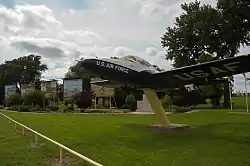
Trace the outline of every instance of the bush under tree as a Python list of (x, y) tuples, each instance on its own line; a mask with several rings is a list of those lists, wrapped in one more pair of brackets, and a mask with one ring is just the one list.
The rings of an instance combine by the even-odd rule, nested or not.
[(28, 105), (35, 106), (37, 105), (41, 107), (42, 108), (43, 108), (48, 105), (48, 101), (45, 97), (45, 93), (41, 92), (42, 91), (34, 90), (36, 91), (32, 91), (24, 95), (24, 105)]
[(132, 94), (130, 94), (126, 97), (124, 107), (129, 109), (133, 111), (135, 111), (137, 108), (137, 101), (134, 95)]
[(78, 107), (79, 108), (82, 110), (86, 109), (87, 108), (92, 105), (92, 92), (89, 90), (85, 90), (82, 92), (80, 92), (74, 95), (73, 98), (74, 102)]
[(21, 105), (23, 101), (22, 100), (21, 95), (18, 93), (14, 93), (9, 95), (8, 95), (5, 100), (5, 104), (8, 108), (8, 106)]

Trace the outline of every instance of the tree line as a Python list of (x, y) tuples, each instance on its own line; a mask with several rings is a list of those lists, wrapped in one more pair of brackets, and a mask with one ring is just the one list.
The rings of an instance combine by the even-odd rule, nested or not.
[[(173, 68), (177, 68), (189, 65), (194, 65), (200, 63), (234, 56), (238, 54), (241, 46), (249, 46), (250, 42), (250, 1), (240, 0), (218, 0), (216, 5), (202, 4), (197, 0), (194, 2), (181, 4), (182, 13), (175, 20), (174, 26), (165, 28), (167, 29), (161, 38), (162, 47), (166, 50), (166, 60), (171, 60), (173, 63)], [(20, 94), (19, 83), (35, 83), (38, 90), (41, 80), (42, 73), (48, 69), (46, 65), (41, 63), (41, 56), (32, 54), (7, 61), (0, 65), (0, 103), (4, 98), (4, 85), (15, 84), (17, 88), (17, 92)], [(220, 100), (228, 87), (221, 84), (201, 86), (196, 85), (191, 89), (186, 87), (180, 88), (180, 91), (172, 91), (164, 93), (158, 93), (158, 95), (165, 103), (169, 103), (181, 106), (190, 106), (205, 103), (207, 98), (211, 99), (213, 106), (221, 106)], [(92, 95), (90, 92), (91, 88), (90, 81), (94, 76), (84, 70), (79, 60), (76, 65), (71, 66), (65, 76), (66, 78), (75, 77), (79, 77), (83, 79), (83, 90), (82, 94), (78, 94), (75, 100), (79, 104), (84, 102)], [(143, 92), (142, 91), (126, 87), (115, 88), (115, 101), (118, 108), (126, 107), (126, 98), (128, 97), (127, 101), (134, 100), (141, 100)], [(233, 77), (229, 77), (231, 85), (234, 81)], [(228, 91), (226, 96), (229, 96)]]

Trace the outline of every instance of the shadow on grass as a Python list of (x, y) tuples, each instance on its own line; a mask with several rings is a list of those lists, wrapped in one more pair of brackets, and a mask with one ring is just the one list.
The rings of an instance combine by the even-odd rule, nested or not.
[(192, 126), (189, 128), (184, 129), (180, 131), (176, 131), (156, 130), (150, 126), (138, 124), (127, 123), (122, 125), (123, 127), (134, 131), (138, 133), (138, 135), (130, 138), (133, 143), (132, 146), (139, 146), (143, 146), (144, 149), (146, 145), (154, 145), (155, 149), (161, 148), (163, 144), (162, 145), (162, 141), (166, 142), (166, 145), (177, 146), (184, 146), (190, 144), (201, 144), (212, 143), (217, 141), (226, 143), (241, 144), (245, 144), (250, 145), (250, 135), (248, 131), (246, 126), (249, 126), (250, 123), (222, 122), (214, 123), (196, 126)]

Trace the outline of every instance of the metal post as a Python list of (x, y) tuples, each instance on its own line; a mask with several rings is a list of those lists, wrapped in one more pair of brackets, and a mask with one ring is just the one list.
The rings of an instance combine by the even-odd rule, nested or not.
[(25, 135), (24, 127), (22, 127), (22, 134)]
[(63, 149), (60, 147), (59, 146), (60, 152), (60, 158), (59, 163), (62, 164), (63, 162)]
[(229, 82), (229, 88), (230, 100), (230, 104), (231, 112), (233, 110), (232, 103), (232, 98), (231, 85), (229, 81), (228, 84)]
[(109, 104), (111, 110), (111, 97), (109, 97)]
[(244, 73), (245, 85), (245, 92), (246, 106), (247, 112), (249, 112), (248, 105), (248, 97), (247, 84), (247, 79), (245, 74)]
[(37, 146), (38, 142), (38, 137), (36, 133), (35, 135), (35, 143)]
[(96, 104), (97, 106), (96, 100), (96, 96), (95, 99), (95, 110), (96, 108)]
[(14, 123), (14, 127), (16, 131), (17, 128), (16, 123)]

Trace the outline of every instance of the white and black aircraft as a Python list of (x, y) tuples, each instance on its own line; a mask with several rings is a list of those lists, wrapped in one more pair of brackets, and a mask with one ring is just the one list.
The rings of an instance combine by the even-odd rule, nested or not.
[(139, 57), (130, 55), (115, 59), (107, 58), (98, 58), (86, 59), (82, 61), (82, 65), (84, 69), (90, 72), (98, 77), (105, 79), (101, 81), (95, 81), (91, 83), (108, 87), (127, 86), (139, 89), (148, 88), (153, 89), (157, 91), (162, 91), (171, 89), (178, 88), (184, 85), (197, 84), (205, 84), (218, 78), (235, 75), (243, 73), (250, 72), (250, 54), (238, 56), (220, 60), (217, 60), (199, 64), (166, 71), (161, 71), (152, 65), (148, 62)]

